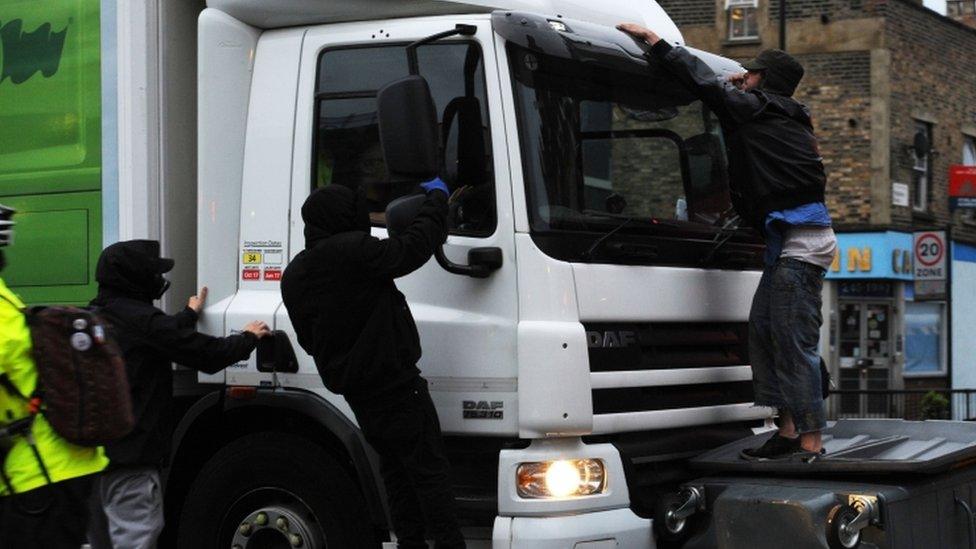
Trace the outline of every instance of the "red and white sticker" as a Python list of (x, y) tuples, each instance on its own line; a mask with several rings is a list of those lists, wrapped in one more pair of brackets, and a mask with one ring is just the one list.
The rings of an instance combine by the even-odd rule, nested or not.
[(280, 281), (282, 276), (282, 270), (279, 268), (266, 268), (264, 271), (264, 281)]
[(245, 268), (242, 272), (242, 280), (260, 280), (261, 276), (261, 270), (252, 268)]

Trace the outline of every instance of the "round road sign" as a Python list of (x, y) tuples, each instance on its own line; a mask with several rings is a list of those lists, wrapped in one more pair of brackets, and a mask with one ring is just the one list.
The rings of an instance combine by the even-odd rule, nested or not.
[(915, 246), (915, 255), (918, 262), (922, 265), (929, 267), (933, 266), (941, 262), (945, 253), (945, 244), (940, 235), (933, 233), (927, 233), (920, 236), (917, 240)]

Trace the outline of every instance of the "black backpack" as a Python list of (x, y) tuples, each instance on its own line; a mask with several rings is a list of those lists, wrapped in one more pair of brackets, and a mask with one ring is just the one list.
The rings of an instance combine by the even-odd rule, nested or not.
[(57, 433), (69, 442), (77, 445), (93, 447), (117, 440), (129, 433), (135, 425), (127, 376), (121, 351), (118, 346), (109, 336), (106, 323), (93, 310), (67, 307), (33, 307), (24, 311), (31, 336), (33, 347), (32, 355), (37, 369), (38, 381), (34, 394), (22, 395), (6, 376), (0, 376), (0, 384), (11, 393), (27, 401), (31, 415), (42, 413)]

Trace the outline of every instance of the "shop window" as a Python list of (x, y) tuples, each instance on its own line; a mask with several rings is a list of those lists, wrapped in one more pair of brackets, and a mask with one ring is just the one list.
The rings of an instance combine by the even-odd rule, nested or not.
[(915, 211), (923, 212), (928, 211), (931, 174), (931, 156), (932, 128), (931, 124), (920, 121), (915, 121), (915, 135), (913, 140), (912, 155), (914, 160), (912, 176), (913, 184), (913, 206)]
[(945, 373), (944, 342), (944, 307), (943, 303), (919, 302), (906, 302), (905, 325), (906, 338), (905, 343), (905, 375), (940, 375)]
[(730, 40), (742, 40), (755, 39), (759, 38), (758, 0), (726, 0), (726, 8), (728, 19), (728, 36)]

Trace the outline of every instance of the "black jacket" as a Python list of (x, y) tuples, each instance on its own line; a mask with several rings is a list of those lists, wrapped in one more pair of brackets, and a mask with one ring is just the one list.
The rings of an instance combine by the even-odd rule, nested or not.
[(369, 234), (369, 220), (362, 195), (346, 187), (331, 185), (313, 193), (301, 209), (305, 224), (306, 246), (287, 267), (282, 278), (282, 296), (302, 348), (313, 357), (325, 385), (330, 391), (344, 395), (350, 402), (379, 400), (420, 375), (416, 365), (421, 355), (418, 333), (406, 300), (393, 281), (423, 266), (446, 237), (447, 200), (442, 191), (431, 192), (417, 217), (402, 234), (381, 241)]
[(91, 304), (111, 325), (111, 331), (123, 352), (129, 380), (136, 425), (132, 432), (121, 440), (105, 445), (111, 467), (128, 466), (163, 466), (169, 457), (173, 427), (170, 423), (173, 379), (172, 361), (208, 373), (214, 373), (234, 363), (247, 359), (255, 347), (257, 338), (249, 332), (220, 339), (195, 331), (196, 313), (188, 308), (174, 315), (168, 315), (153, 306), (152, 301), (159, 294), (158, 283), (160, 273), (154, 272), (153, 265), (158, 263), (158, 242), (153, 259), (152, 247), (144, 246), (149, 240), (116, 243), (103, 251), (95, 271), (100, 291)]
[(718, 77), (708, 66), (684, 48), (674, 47), (661, 39), (651, 50), (651, 56), (657, 59), (718, 116), (725, 136), (729, 162), (730, 184), (733, 204), (743, 220), (758, 229), (762, 229), (767, 215), (771, 212), (796, 207), (807, 203), (824, 201), (826, 175), (808, 108), (790, 97), (762, 90), (741, 91)]

